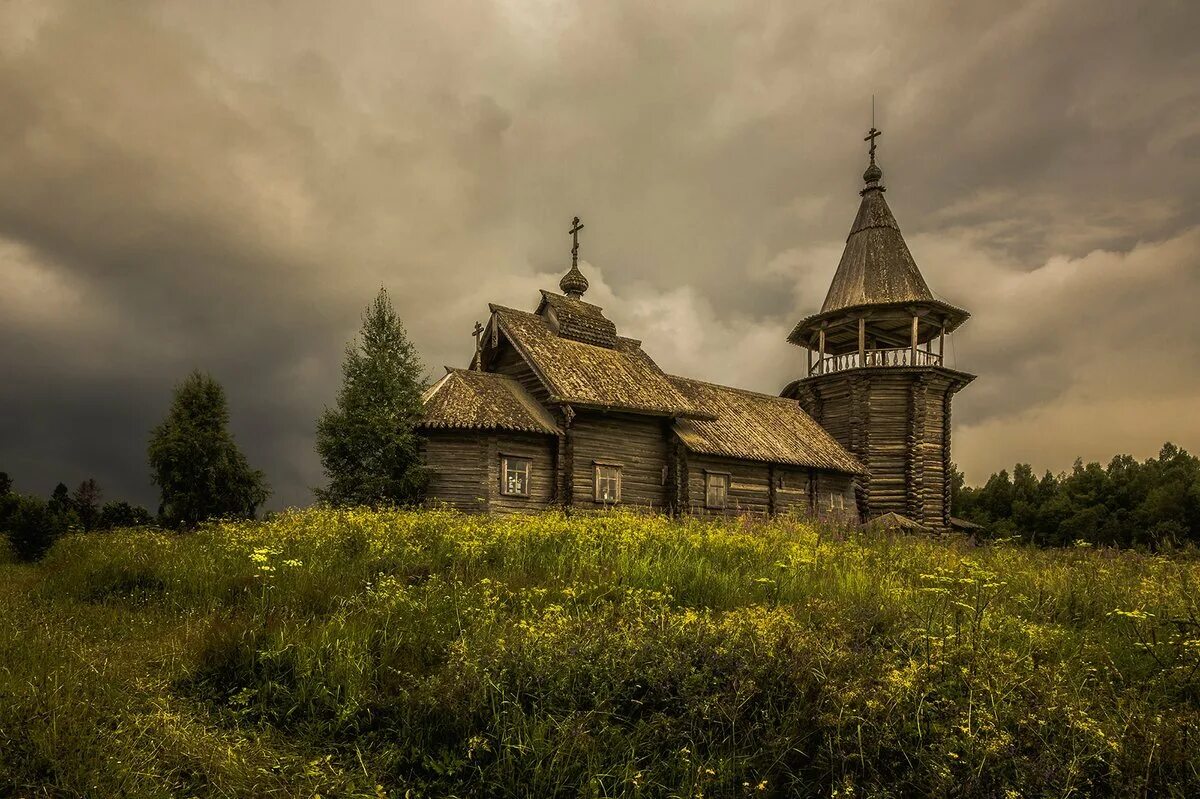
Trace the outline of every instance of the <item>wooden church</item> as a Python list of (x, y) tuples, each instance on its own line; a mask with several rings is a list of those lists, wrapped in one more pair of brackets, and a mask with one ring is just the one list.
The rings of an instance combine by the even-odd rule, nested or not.
[(517, 512), (557, 507), (585, 509), (631, 506), (694, 514), (793, 513), (857, 522), (886, 516), (932, 528), (950, 528), (949, 494), (951, 398), (974, 376), (944, 367), (945, 338), (969, 317), (967, 312), (934, 298), (920, 273), (885, 200), (882, 172), (875, 162), (874, 127), (859, 209), (821, 311), (798, 322), (787, 340), (808, 350), (806, 375), (788, 384), (778, 397), (664, 373), (635, 339), (621, 335), (599, 307), (583, 299), (589, 283), (578, 267), (579, 219), (573, 221), (572, 267), (560, 281), (561, 294), (544, 290), (532, 312), (491, 304), (487, 326), (476, 325), (476, 350), (469, 369), (451, 369), (425, 393), (422, 426), (425, 463), (430, 471), (429, 499), (468, 511)]

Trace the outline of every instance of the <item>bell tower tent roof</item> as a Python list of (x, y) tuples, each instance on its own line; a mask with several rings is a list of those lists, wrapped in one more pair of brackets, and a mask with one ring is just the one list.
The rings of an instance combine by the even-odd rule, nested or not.
[(799, 322), (788, 337), (789, 342), (805, 346), (819, 329), (833, 326), (847, 317), (866, 317), (878, 320), (877, 326), (892, 327), (884, 320), (893, 315), (897, 317), (897, 330), (902, 330), (915, 311), (923, 318), (919, 337), (923, 341), (941, 331), (950, 332), (970, 316), (967, 312), (935, 298), (916, 264), (884, 196), (883, 173), (875, 161), (875, 138), (882, 134), (873, 127), (866, 137), (871, 143), (869, 165), (863, 175), (865, 185), (861, 192), (860, 206), (847, 238), (843, 253), (820, 312)]

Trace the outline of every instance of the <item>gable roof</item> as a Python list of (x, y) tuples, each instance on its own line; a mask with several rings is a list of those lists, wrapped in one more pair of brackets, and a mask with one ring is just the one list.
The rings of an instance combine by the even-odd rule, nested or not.
[(843, 253), (821, 310), (822, 314), (844, 308), (890, 303), (927, 302), (935, 300), (909, 251), (881, 188), (876, 186), (864, 190), (858, 212), (846, 241)]
[(670, 375), (670, 381), (699, 407), (713, 415), (713, 419), (684, 419), (675, 423), (674, 428), (686, 447), (693, 452), (769, 462), (781, 463), (860, 474), (867, 472), (864, 466), (806, 413), (794, 400)]
[(557, 434), (558, 430), (555, 421), (548, 411), (538, 404), (515, 379), (499, 374), (447, 368), (447, 374), (423, 394), (423, 414), (418, 426), (426, 428), (469, 429), (501, 429), (527, 432)]
[(580, 406), (668, 416), (705, 416), (704, 412), (697, 408), (670, 380), (643, 350), (637, 340), (616, 336), (612, 349), (558, 336), (543, 316), (493, 304), (489, 306), (494, 315), (494, 321), (547, 387), (552, 402), (576, 404)]

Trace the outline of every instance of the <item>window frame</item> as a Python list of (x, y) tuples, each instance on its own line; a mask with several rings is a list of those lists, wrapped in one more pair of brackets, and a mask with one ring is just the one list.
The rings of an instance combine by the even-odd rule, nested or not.
[[(603, 461), (593, 461), (593, 498), (594, 502), (605, 505), (614, 505), (621, 502), (622, 490), (622, 478), (623, 464)], [(615, 479), (615, 499), (606, 499), (601, 496), (601, 476), (604, 469), (613, 469), (613, 476), (603, 479)]]
[[(732, 480), (732, 476), (730, 472), (721, 471), (705, 470), (705, 507), (708, 509), (719, 509), (723, 510), (727, 508), (729, 504), (729, 496)], [(714, 478), (718, 478), (724, 483), (723, 500), (721, 504), (714, 504), (711, 500), (711, 490), (714, 483)]]
[[(527, 498), (531, 496), (531, 486), (533, 458), (523, 455), (500, 453), (500, 495), (510, 497)], [(523, 463), (525, 467), (524, 492), (509, 491), (508, 474), (510, 461)]]

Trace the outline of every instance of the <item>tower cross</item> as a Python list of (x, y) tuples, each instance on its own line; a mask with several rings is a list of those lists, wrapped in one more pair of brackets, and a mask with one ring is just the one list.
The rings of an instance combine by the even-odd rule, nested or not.
[(876, 129), (873, 124), (864, 141), (870, 141), (869, 154), (871, 163), (874, 165), (875, 161), (876, 143), (875, 139), (882, 135), (882, 132)]
[(573, 219), (573, 226), (568, 232), (573, 236), (572, 257), (572, 266), (576, 268), (578, 261), (578, 251), (579, 247), (578, 234), (584, 227), (580, 222), (580, 218), (576, 215)]

